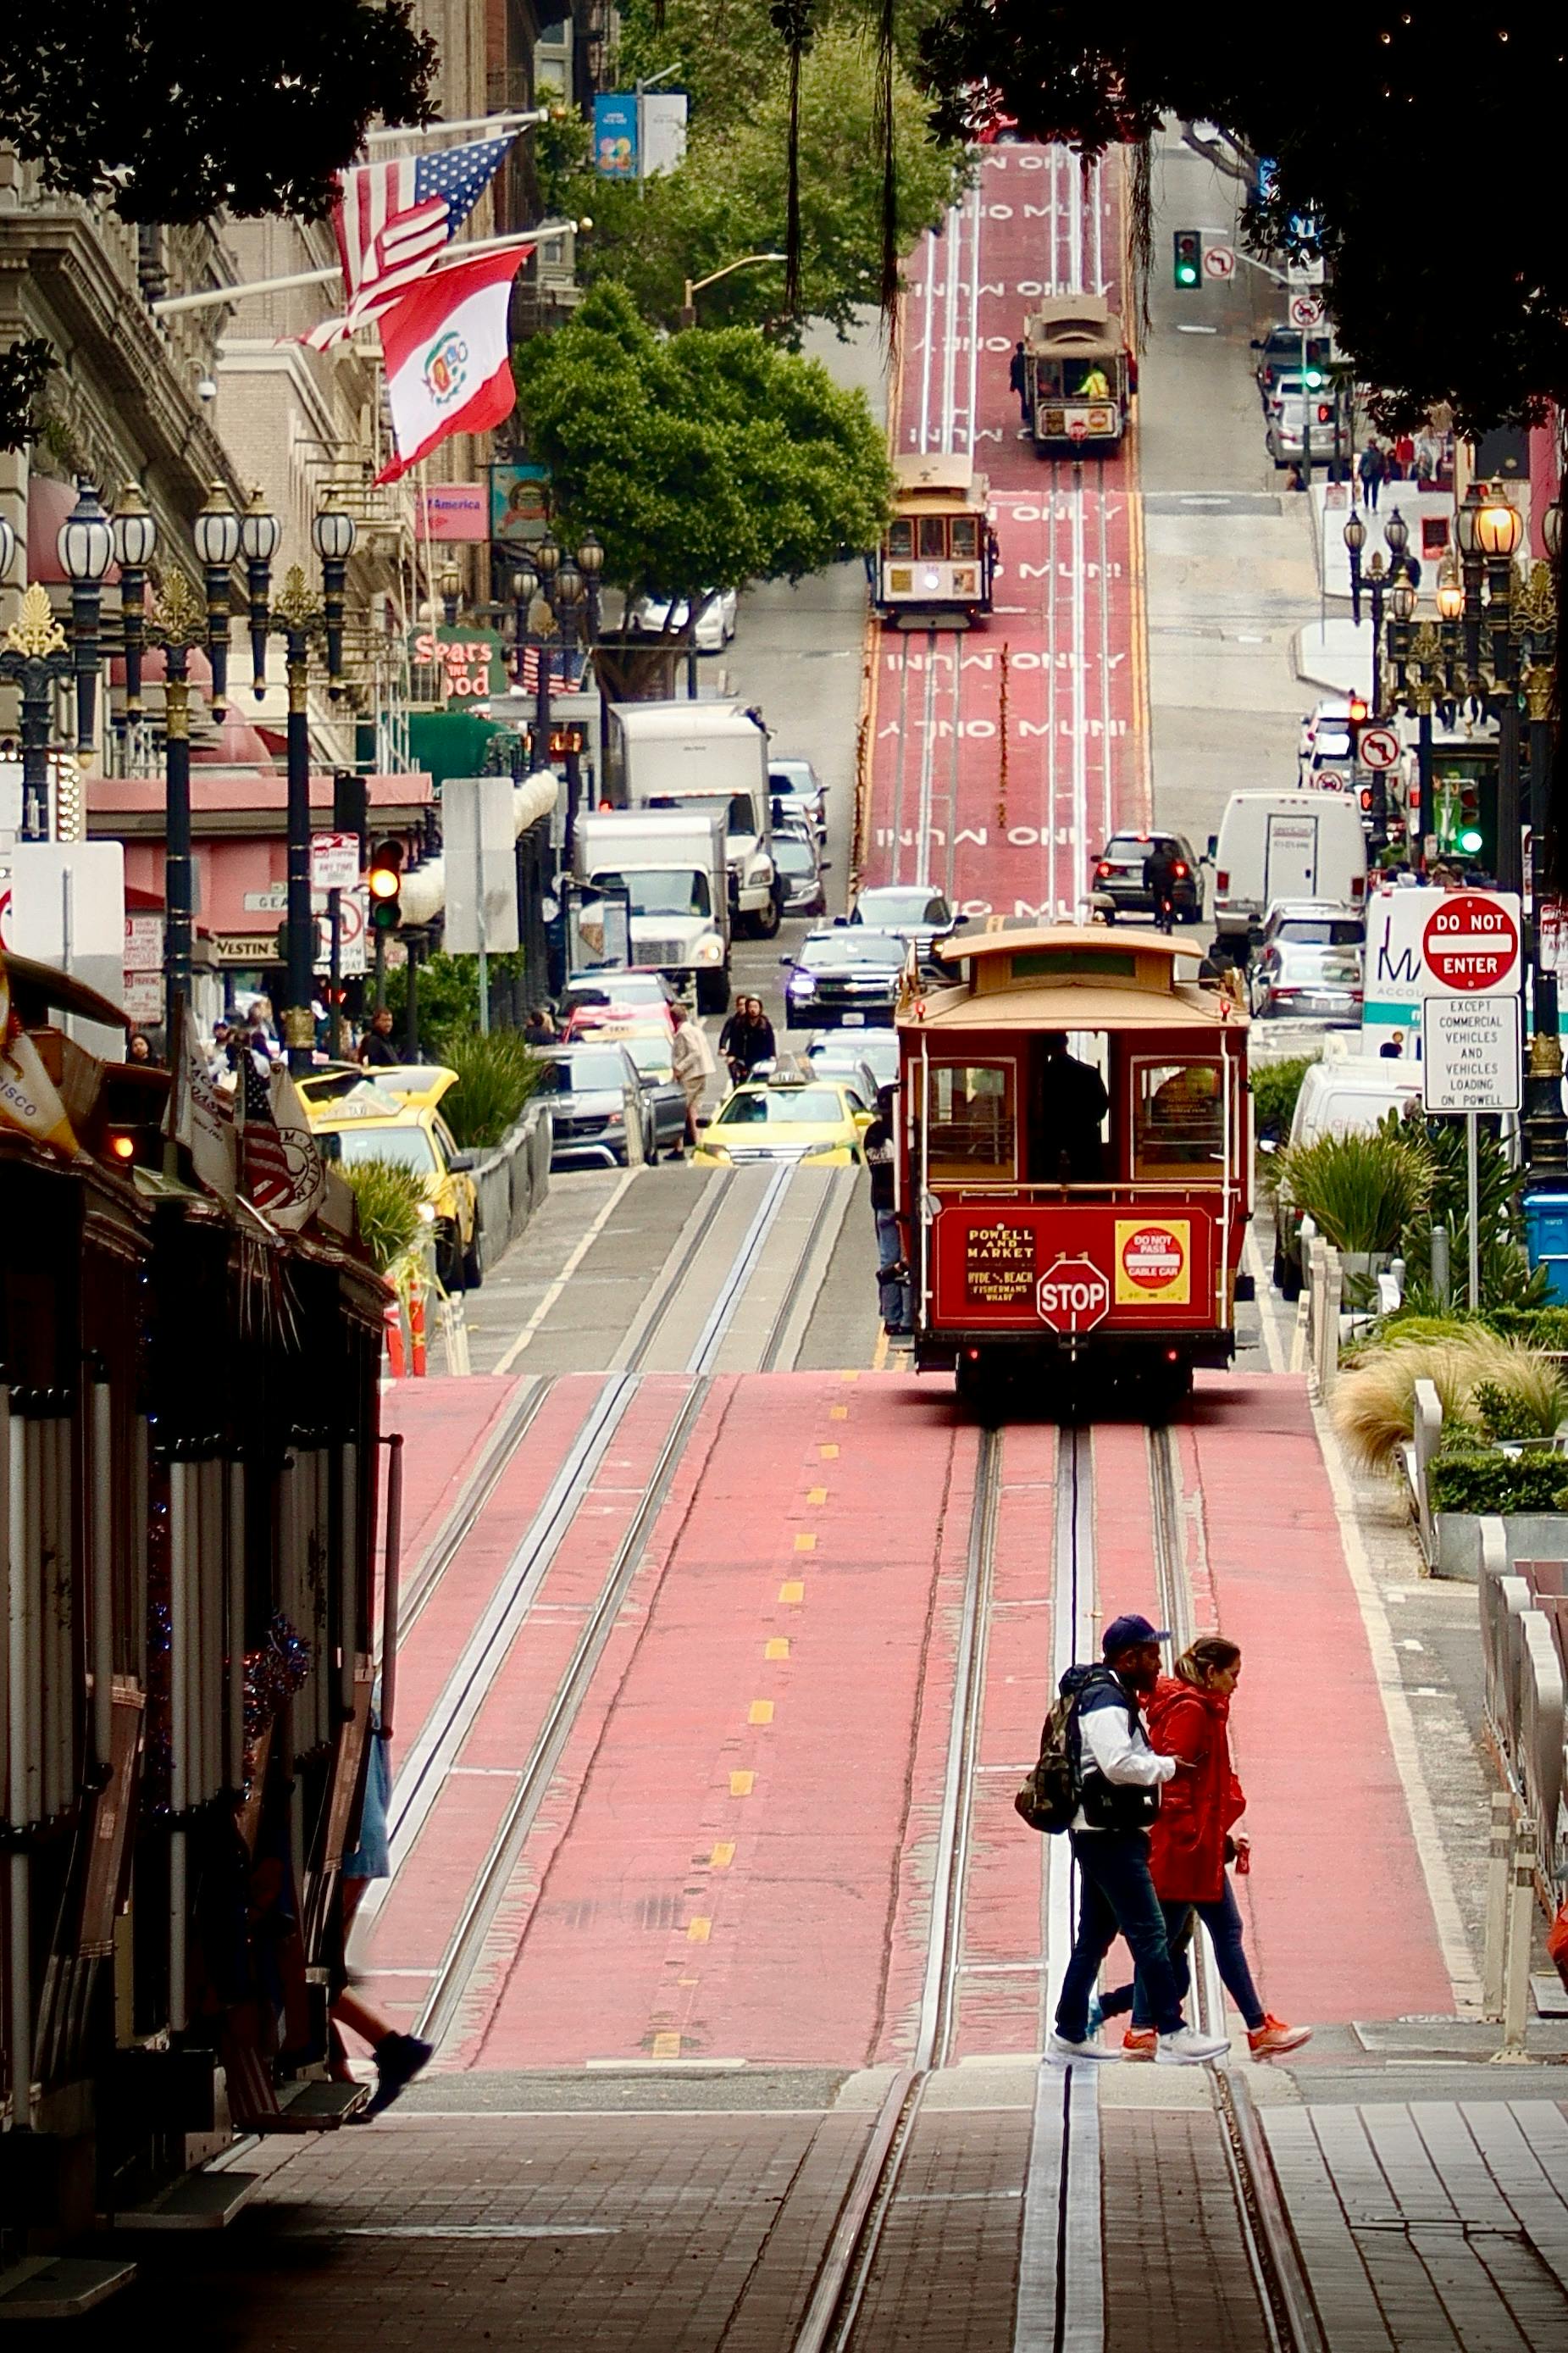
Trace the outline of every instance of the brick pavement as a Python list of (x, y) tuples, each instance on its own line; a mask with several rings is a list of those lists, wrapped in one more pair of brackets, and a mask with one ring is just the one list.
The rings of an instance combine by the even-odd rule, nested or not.
[(1268, 2337), (1248, 2264), (1218, 2118), (1212, 2111), (1102, 2110), (1100, 2118), (1106, 2304), (1105, 2353), (1267, 2353)]

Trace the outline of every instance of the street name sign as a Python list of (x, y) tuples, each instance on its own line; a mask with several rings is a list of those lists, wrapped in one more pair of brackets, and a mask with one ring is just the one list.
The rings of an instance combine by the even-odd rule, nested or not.
[(1521, 987), (1521, 908), (1517, 893), (1459, 892), (1441, 894), (1421, 924), (1422, 994), (1427, 997), (1517, 994)]
[(1313, 288), (1322, 286), (1325, 271), (1323, 258), (1320, 255), (1288, 261), (1286, 270), (1286, 284), (1291, 288)]
[(1393, 730), (1385, 727), (1371, 727), (1363, 730), (1358, 741), (1357, 754), (1362, 765), (1375, 771), (1388, 770), (1396, 764), (1400, 752), (1399, 739)]
[(1490, 1113), (1519, 1111), (1521, 1099), (1521, 1004), (1519, 995), (1432, 997), (1426, 1006), (1423, 1049), (1423, 1095), (1426, 1111), (1436, 1113)]

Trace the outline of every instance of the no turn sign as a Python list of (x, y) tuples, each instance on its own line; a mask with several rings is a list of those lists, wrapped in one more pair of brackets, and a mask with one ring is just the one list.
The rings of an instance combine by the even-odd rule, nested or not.
[(1370, 727), (1362, 731), (1357, 746), (1358, 757), (1362, 765), (1373, 770), (1387, 770), (1394, 765), (1399, 757), (1400, 746), (1398, 737), (1393, 730), (1385, 727)]
[(1321, 324), (1324, 313), (1324, 306), (1321, 297), (1312, 293), (1298, 292), (1291, 297), (1289, 306), (1289, 319), (1291, 326), (1303, 332), (1312, 330)]
[(1224, 282), (1233, 277), (1237, 263), (1235, 249), (1221, 243), (1204, 248), (1202, 265), (1205, 277)]
[(1520, 905), (1517, 894), (1462, 892), (1445, 894), (1425, 922), (1422, 933), (1423, 993), (1441, 996), (1514, 993), (1520, 988)]

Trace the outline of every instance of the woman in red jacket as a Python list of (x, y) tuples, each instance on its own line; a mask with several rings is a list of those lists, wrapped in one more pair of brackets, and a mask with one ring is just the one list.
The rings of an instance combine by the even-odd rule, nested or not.
[[(1196, 1917), (1210, 1935), (1220, 1976), (1243, 2017), (1255, 2056), (1295, 2050), (1310, 2039), (1310, 2029), (1290, 2028), (1263, 2010), (1244, 1951), (1242, 1919), (1225, 1867), (1232, 1858), (1243, 1873), (1249, 1868), (1249, 1841), (1232, 1829), (1245, 1810), (1246, 1799), (1232, 1767), (1227, 1726), (1230, 1699), (1239, 1679), (1242, 1656), (1237, 1645), (1218, 1635), (1200, 1638), (1176, 1661), (1174, 1674), (1160, 1678), (1147, 1704), (1147, 1736), (1155, 1751), (1179, 1758), (1185, 1767), (1163, 1788), (1160, 1810), (1151, 1828), (1151, 1874), (1164, 1912), (1171, 1955), (1184, 1997), (1190, 1978), (1186, 1957)], [(1101, 2018), (1131, 2008), (1133, 2017), (1122, 2047), (1129, 2057), (1153, 2057), (1156, 2037), (1140, 2001), (1141, 1988), (1125, 1987), (1100, 1998)]]

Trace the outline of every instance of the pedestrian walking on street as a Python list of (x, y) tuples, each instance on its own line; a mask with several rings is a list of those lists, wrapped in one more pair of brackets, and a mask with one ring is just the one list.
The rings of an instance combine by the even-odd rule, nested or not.
[(1114, 1619), (1102, 1635), (1102, 1665), (1069, 1668), (1060, 1690), (1074, 1701), (1069, 1737), (1079, 1804), (1068, 1832), (1080, 1879), (1078, 1935), (1063, 1979), (1047, 2055), (1057, 2063), (1112, 2059), (1121, 2054), (1090, 2037), (1089, 2004), (1100, 1969), (1119, 1930), (1131, 1949), (1157, 2036), (1156, 2059), (1164, 2063), (1205, 2063), (1224, 2055), (1228, 2042), (1201, 2033), (1185, 2024), (1163, 1912), (1150, 1872), (1151, 1828), (1159, 1816), (1162, 1793), (1179, 1773), (1193, 1771), (1192, 1758), (1156, 1754), (1144, 1733), (1139, 1703), (1159, 1682), (1161, 1634), (1140, 1614)]
[(682, 1005), (672, 1007), (673, 1031), (670, 1060), (673, 1074), (683, 1089), (686, 1098), (686, 1141), (694, 1150), (698, 1143), (697, 1115), (709, 1080), (717, 1070), (712, 1051), (700, 1022), (692, 1020)]
[[(1193, 1769), (1178, 1773), (1164, 1795), (1150, 1834), (1150, 1874), (1163, 1914), (1168, 1949), (1178, 1994), (1184, 1999), (1190, 1979), (1188, 1955), (1195, 1921), (1201, 1920), (1210, 1937), (1222, 1982), (1243, 2016), (1254, 2056), (1276, 2055), (1299, 2048), (1310, 2039), (1310, 2029), (1290, 2027), (1264, 2010), (1246, 1958), (1242, 1919), (1226, 1871), (1227, 1862), (1244, 1876), (1250, 1870), (1250, 1841), (1234, 1827), (1245, 1811), (1246, 1798), (1234, 1771), (1228, 1740), (1229, 1705), (1242, 1670), (1240, 1647), (1220, 1635), (1200, 1637), (1176, 1662), (1173, 1674), (1160, 1676), (1148, 1701), (1146, 1716), (1150, 1746), (1159, 1756), (1186, 1759)], [(1142, 1975), (1134, 1983), (1104, 1994), (1098, 2007), (1102, 2019), (1131, 2010), (1122, 2053), (1137, 2060), (1155, 2057), (1157, 2037)]]
[(531, 1048), (538, 1049), (555, 1042), (559, 1035), (552, 1014), (547, 1006), (537, 1005), (530, 1008), (523, 1029), (523, 1042)]
[(890, 1084), (878, 1090), (877, 1116), (866, 1129), (862, 1147), (868, 1169), (878, 1250), (878, 1278), (880, 1312), (884, 1330), (890, 1338), (905, 1339), (913, 1335), (909, 1270), (896, 1209), (897, 1088)]
[(1031, 406), (1029, 397), (1027, 360), (1024, 343), (1020, 340), (1016, 345), (1009, 367), (1009, 386), (1019, 401), (1022, 422), (1026, 428), (1032, 424)]
[[(389, 2106), (434, 2055), (434, 2046), (416, 2036), (397, 2031), (384, 2016), (361, 1999), (344, 1967), (344, 1981), (331, 1999), (335, 2073), (341, 2081), (353, 2080), (335, 2029), (344, 2027), (370, 2045), (377, 2068), (377, 2087), (361, 2118), (367, 2121)], [(388, 1820), (392, 1792), (389, 1740), (380, 1727), (378, 1683), (372, 1707), (368, 1736), (370, 1742), (359, 1838), (355, 1850), (342, 1862), (341, 1875), (342, 1937), (345, 1954), (354, 1917), (371, 1881), (390, 1877)]]
[(1362, 485), (1363, 504), (1369, 512), (1377, 512), (1381, 488), (1386, 470), (1385, 454), (1374, 435), (1369, 438), (1361, 454), (1358, 470)]

